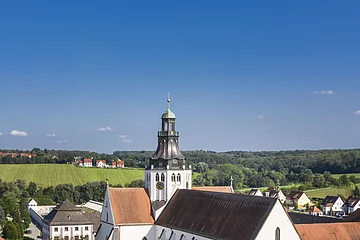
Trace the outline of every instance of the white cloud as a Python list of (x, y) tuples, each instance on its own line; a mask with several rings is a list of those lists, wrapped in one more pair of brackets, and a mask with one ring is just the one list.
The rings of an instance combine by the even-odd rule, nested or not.
[(133, 142), (129, 139), (123, 139), (122, 141), (125, 143), (131, 143)]
[(64, 141), (59, 140), (55, 141), (58, 143), (62, 143)]
[(118, 137), (124, 139), (128, 137), (127, 135), (118, 135)]
[(264, 115), (258, 115), (258, 119), (263, 120), (264, 119)]
[(13, 130), (10, 132), (10, 135), (15, 136), (27, 137), (28, 135), (25, 131)]
[(4, 133), (0, 132), (0, 136), (4, 135), (2, 134)]
[(64, 139), (66, 140), (57, 140), (56, 142), (60, 144), (63, 143), (68, 143), (68, 140)]
[(330, 95), (334, 94), (334, 91), (330, 90), (319, 90), (321, 91), (317, 91), (313, 92), (316, 94), (325, 95)]
[(358, 110), (354, 112), (354, 114), (360, 116), (360, 110)]
[(109, 127), (102, 127), (95, 130), (99, 131), (109, 131), (113, 130)]
[(56, 137), (56, 134), (54, 133), (50, 134), (47, 134), (46, 137)]

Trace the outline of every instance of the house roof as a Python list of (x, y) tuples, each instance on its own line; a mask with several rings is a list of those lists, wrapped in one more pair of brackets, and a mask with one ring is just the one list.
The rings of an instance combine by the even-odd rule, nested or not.
[(151, 214), (151, 207), (150, 200), (144, 188), (109, 188), (109, 192), (111, 205), (113, 210), (115, 224), (117, 225), (132, 224), (136, 223), (137, 224), (141, 223), (146, 224), (153, 224), (154, 220)]
[(87, 163), (92, 162), (92, 159), (90, 158), (84, 158), (84, 163), (87, 162)]
[(93, 228), (93, 233), (96, 233), (100, 225), (100, 213), (83, 213), (94, 223)]
[(49, 225), (74, 225), (89, 224), (93, 224), (93, 223), (85, 214), (81, 212), (81, 209), (77, 207), (72, 203), (68, 200), (65, 200), (62, 204), (56, 206), (49, 214), (44, 217), (43, 222), (47, 223)]
[(296, 200), (300, 198), (303, 194), (305, 194), (304, 192), (296, 191), (291, 191), (286, 197), (287, 200)]
[(348, 240), (359, 239), (360, 233), (360, 223), (324, 223), (320, 224), (300, 224), (302, 225), (295, 224), (295, 227), (299, 234), (302, 240), (324, 240), (322, 239), (331, 240)]
[(338, 200), (339, 196), (326, 196), (324, 200), (322, 201), (321, 205), (328, 207), (334, 206), (332, 205)]
[(321, 216), (316, 216), (308, 214), (299, 213), (295, 212), (288, 212), (288, 214), (294, 224), (308, 224), (325, 223), (329, 223), (342, 222), (342, 220), (337, 218), (333, 218)]
[(263, 198), (246, 195), (223, 193), (204, 191), (195, 191), (183, 189), (178, 189), (168, 203), (156, 222), (157, 225), (163, 226), (180, 230), (209, 238), (218, 239), (236, 240), (247, 239), (255, 239), (270, 212), (277, 200), (273, 198)]
[(106, 160), (96, 160), (96, 163), (102, 162), (106, 164)]
[(233, 193), (233, 191), (231, 187), (232, 186), (204, 186), (200, 187), (192, 187), (192, 190), (206, 191), (215, 192), (232, 193)]
[(344, 205), (350, 207), (354, 207), (360, 200), (360, 198), (356, 196), (349, 196), (345, 202), (344, 201)]
[(308, 211), (309, 212), (314, 213), (318, 213), (322, 212), (320, 209), (315, 206), (311, 206)]
[(249, 195), (255, 195), (258, 191), (262, 192), (258, 189), (251, 189), (248, 194)]

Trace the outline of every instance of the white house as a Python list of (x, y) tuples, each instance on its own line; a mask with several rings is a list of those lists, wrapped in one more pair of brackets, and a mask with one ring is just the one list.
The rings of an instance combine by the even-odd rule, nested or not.
[(262, 192), (258, 189), (251, 189), (248, 194), (248, 195), (255, 196), (263, 196)]
[(83, 166), (86, 167), (92, 167), (93, 166), (92, 163), (92, 159), (90, 158), (84, 158), (83, 161)]
[(321, 207), (324, 215), (336, 215), (336, 213), (343, 212), (343, 207), (344, 203), (342, 199), (338, 196), (326, 196), (326, 197), (321, 204)]
[(270, 187), (262, 194), (266, 197), (271, 197), (279, 199), (281, 203), (284, 203), (286, 199), (286, 198), (282, 191), (279, 189), (275, 187)]
[(33, 207), (35, 207), (39, 204), (33, 199), (31, 199), (28, 204), (28, 208)]
[(345, 214), (350, 214), (354, 212), (358, 209), (360, 208), (360, 198), (356, 196), (349, 196), (345, 202), (343, 206), (343, 207)]
[(297, 202), (298, 208), (306, 208), (304, 207), (308, 204), (311, 205), (311, 201), (310, 200), (306, 194), (307, 193), (296, 191), (291, 191), (286, 197), (286, 203), (290, 206), (294, 206), (295, 202), (296, 204)]
[(97, 160), (96, 163), (96, 167), (98, 168), (102, 168), (106, 167), (106, 160)]
[(308, 212), (310, 215), (317, 216), (322, 216), (323, 214), (323, 213), (320, 209), (315, 206), (311, 206), (311, 208), (310, 206)]
[(76, 239), (93, 240), (93, 228), (94, 222), (81, 212), (81, 209), (77, 207), (66, 199), (63, 203), (57, 206), (43, 219), (42, 232), (42, 240), (69, 240)]

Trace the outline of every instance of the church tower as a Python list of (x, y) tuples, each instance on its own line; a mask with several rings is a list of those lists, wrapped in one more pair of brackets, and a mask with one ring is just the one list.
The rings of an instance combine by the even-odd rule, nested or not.
[(158, 136), (158, 144), (157, 149), (150, 159), (145, 171), (145, 189), (146, 187), (151, 201), (168, 201), (177, 189), (191, 189), (192, 183), (192, 173), (191, 166), (187, 165), (185, 158), (180, 152), (178, 144), (179, 133), (175, 128), (175, 114), (170, 109), (170, 98), (168, 95), (168, 106), (166, 111), (162, 114), (161, 121), (162, 119), (161, 131), (158, 131), (157, 138)]

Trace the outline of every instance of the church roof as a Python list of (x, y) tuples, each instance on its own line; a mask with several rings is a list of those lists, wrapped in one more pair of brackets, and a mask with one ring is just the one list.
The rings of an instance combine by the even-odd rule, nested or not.
[(294, 224), (310, 224), (327, 223), (331, 223), (340, 222), (342, 221), (341, 219), (323, 216), (318, 216), (307, 214), (300, 213), (296, 212), (288, 212), (288, 214)]
[(174, 113), (169, 109), (171, 108), (168, 108), (162, 115), (162, 119), (171, 118), (169, 119), (174, 119), (176, 118)]
[(324, 240), (322, 239), (331, 240), (346, 240), (359, 239), (360, 233), (360, 223), (356, 222), (345, 222), (343, 223), (333, 223), (311, 224), (300, 224), (302, 225), (295, 224), (295, 227), (299, 234), (302, 240)]
[(133, 224), (141, 224), (139, 223), (148, 224), (153, 224), (154, 220), (151, 214), (151, 207), (150, 200), (144, 188), (109, 188), (110, 190), (109, 192), (111, 205), (113, 209), (114, 219), (116, 225)]
[(232, 186), (204, 186), (200, 187), (192, 187), (192, 190), (206, 191), (215, 192), (229, 193), (233, 193), (233, 191), (231, 187)]
[(178, 189), (173, 196), (156, 222), (156, 224), (162, 226), (180, 230), (209, 238), (233, 240), (250, 239), (255, 239), (271, 210), (278, 199), (273, 198), (257, 197), (246, 195), (223, 193), (203, 191), (195, 191), (182, 189)]
[(66, 200), (61, 204), (56, 206), (43, 220), (43, 222), (47, 223), (49, 225), (74, 225), (89, 224), (93, 224), (93, 223), (85, 214), (81, 212), (81, 209), (77, 207), (72, 203), (68, 200)]

